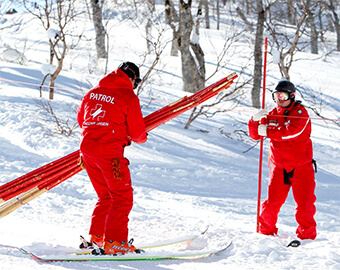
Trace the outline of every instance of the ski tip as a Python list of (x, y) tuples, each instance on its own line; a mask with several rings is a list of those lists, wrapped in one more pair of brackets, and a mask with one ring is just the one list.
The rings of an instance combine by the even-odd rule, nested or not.
[(36, 261), (39, 262), (43, 262), (46, 261), (32, 253), (28, 252), (27, 251), (27, 255), (28, 255)]
[(22, 253), (26, 255), (29, 255), (29, 252), (22, 248), (18, 248), (18, 250)]
[(225, 246), (218, 250), (214, 252), (212, 252), (212, 255), (219, 255), (224, 254), (224, 252), (228, 250), (229, 252), (233, 247), (233, 241), (229, 241), (231, 242), (228, 242)]

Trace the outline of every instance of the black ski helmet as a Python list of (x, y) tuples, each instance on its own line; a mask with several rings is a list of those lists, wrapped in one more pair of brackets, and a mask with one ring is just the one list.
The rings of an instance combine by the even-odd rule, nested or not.
[(122, 62), (124, 63), (120, 64), (118, 68), (122, 70), (128, 77), (135, 80), (135, 85), (134, 83), (133, 89), (137, 88), (138, 84), (141, 82), (139, 69), (134, 63), (130, 62)]
[(291, 93), (295, 93), (296, 90), (294, 84), (287, 80), (283, 80), (279, 82), (275, 89), (275, 91), (281, 91)]

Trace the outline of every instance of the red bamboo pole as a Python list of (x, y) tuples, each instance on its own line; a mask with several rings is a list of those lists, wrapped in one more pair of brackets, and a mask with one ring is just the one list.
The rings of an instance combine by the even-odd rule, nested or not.
[(82, 171), (82, 169), (79, 165), (79, 167), (75, 167), (67, 171), (67, 172), (60, 176), (54, 179), (48, 180), (50, 181), (45, 182), (38, 186), (39, 189), (43, 189), (50, 190), (58, 185), (81, 171)]
[(3, 217), (16, 210), (30, 201), (36, 198), (64, 181), (68, 179), (79, 172), (83, 169), (78, 165), (74, 165), (67, 168), (62, 174), (54, 176), (53, 178), (47, 179), (39, 185), (32, 188), (26, 192), (22, 193), (17, 197), (10, 200), (0, 206), (0, 218)]
[[(263, 138), (261, 138), (260, 144), (260, 148), (259, 167), (258, 188), (258, 192), (257, 211), (257, 224), (256, 231), (259, 232), (259, 218), (260, 214), (261, 198), (261, 192), (262, 186), (261, 188), (262, 182), (262, 169), (263, 149)], [(265, 107), (265, 95), (266, 79), (266, 75), (267, 55), (267, 47), (268, 45), (267, 38), (265, 38), (265, 43), (264, 62), (263, 82), (263, 86), (262, 105), (262, 109), (266, 108)]]
[[(37, 197), (61, 183), (82, 170), (78, 163), (80, 151), (78, 150), (64, 157), (45, 165), (0, 187), (0, 195), (1, 193), (0, 202), (11, 199), (12, 197), (12, 200), (0, 206), (0, 217), (9, 214), (23, 205)], [(237, 75), (234, 73), (216, 83), (205, 88), (189, 97), (185, 97), (149, 115), (144, 118), (147, 132), (172, 119), (186, 111), (197, 106), (230, 86)], [(14, 199), (13, 199), (16, 195), (21, 195)]]
[(202, 103), (208, 99), (216, 95), (223, 90), (227, 89), (232, 83), (233, 82), (228, 82), (224, 87), (212, 93), (206, 93), (208, 94), (195, 101), (192, 101), (186, 104), (179, 108), (169, 111), (168, 114), (165, 114), (160, 118), (153, 121), (146, 121), (146, 126), (147, 126), (149, 130), (153, 129), (170, 120), (185, 112), (186, 111), (195, 107)]
[(176, 104), (175, 108), (168, 107), (167, 111), (163, 111), (162, 115), (157, 115), (157, 117), (151, 118), (147, 116), (145, 118), (145, 124), (149, 129), (148, 131), (176, 117), (186, 111), (197, 106), (202, 103), (226, 89), (229, 88), (233, 81), (237, 76), (236, 74), (231, 74), (233, 75), (228, 81), (224, 81), (221, 85), (216, 86), (213, 88), (210, 87), (209, 91), (205, 91), (205, 93), (199, 96), (194, 99), (190, 98), (184, 100)]
[(68, 163), (74, 159), (74, 157), (79, 157), (79, 150), (72, 153), (57, 160), (51, 162), (39, 168), (20, 177), (16, 179), (1, 186), (0, 187), (0, 198), (2, 198), (3, 194), (8, 190), (21, 184), (26, 183), (27, 183), (27, 181), (35, 179), (38, 180), (44, 176), (44, 174), (61, 167)]
[(150, 121), (154, 119), (158, 119), (164, 115), (168, 114), (174, 110), (180, 108), (186, 104), (190, 103), (194, 100), (198, 100), (203, 96), (212, 91), (216, 88), (223, 84), (232, 80), (238, 76), (234, 72), (226, 77), (215, 83), (201, 90), (194, 94), (189, 97), (185, 96), (187, 97), (182, 98), (175, 102), (170, 104), (155, 112), (145, 117), (145, 121)]
[(37, 180), (31, 179), (26, 182), (27, 183), (22, 183), (15, 188), (9, 189), (1, 198), (2, 200), (7, 201), (12, 198), (28, 191), (29, 190), (46, 182), (61, 176), (70, 170), (75, 170), (78, 166), (80, 169), (80, 166), (77, 161), (76, 157), (71, 163), (67, 164), (62, 167), (58, 167), (58, 170), (53, 170), (53, 173), (51, 173), (42, 178), (40, 178)]
[(7, 197), (12, 194), (14, 195), (12, 197), (17, 195), (26, 191), (34, 187), (39, 183), (44, 180), (51, 177), (56, 174), (60, 174), (65, 168), (72, 164), (76, 160), (80, 157), (79, 156), (75, 156), (74, 155), (73, 160), (68, 160), (63, 163), (59, 163), (58, 165), (53, 167), (48, 167), (51, 169), (48, 171), (46, 171), (40, 174), (37, 173), (31, 178), (26, 179), (26, 181), (21, 181), (15, 185), (13, 184), (8, 188), (7, 189), (0, 192), (0, 198), (5, 201), (11, 198), (11, 197)]

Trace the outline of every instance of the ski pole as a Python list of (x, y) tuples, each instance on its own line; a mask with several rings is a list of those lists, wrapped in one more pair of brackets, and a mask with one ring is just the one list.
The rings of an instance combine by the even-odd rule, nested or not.
[[(262, 169), (263, 149), (263, 138), (261, 138), (260, 144), (260, 148), (259, 167), (258, 188), (258, 192), (257, 211), (257, 226), (256, 231), (259, 232), (259, 218), (260, 214), (261, 196), (262, 174)], [(265, 97), (266, 77), (266, 73), (267, 53), (267, 38), (265, 38), (265, 44), (264, 61), (264, 65), (263, 82), (263, 86), (262, 105), (262, 109), (266, 108), (265, 107)]]

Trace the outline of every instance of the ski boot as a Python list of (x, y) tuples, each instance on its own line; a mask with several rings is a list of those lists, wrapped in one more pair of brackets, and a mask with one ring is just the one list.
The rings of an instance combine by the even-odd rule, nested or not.
[(132, 238), (131, 240), (127, 242), (123, 241), (124, 242), (114, 241), (105, 241), (104, 246), (104, 254), (118, 255), (122, 255), (128, 253), (140, 253), (144, 252), (143, 250), (139, 249), (138, 249), (134, 246), (132, 244), (134, 240)]

